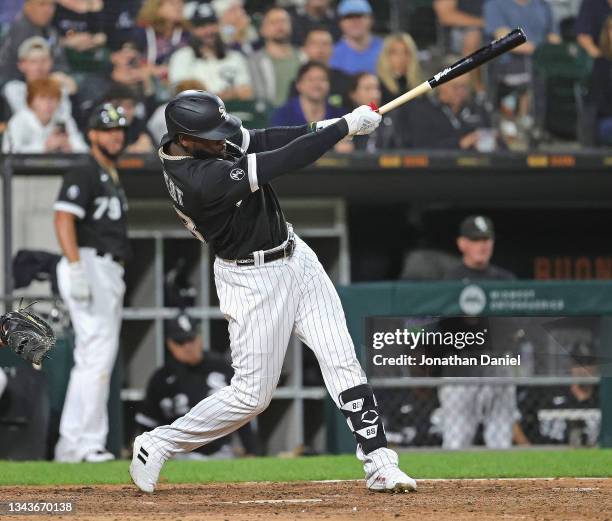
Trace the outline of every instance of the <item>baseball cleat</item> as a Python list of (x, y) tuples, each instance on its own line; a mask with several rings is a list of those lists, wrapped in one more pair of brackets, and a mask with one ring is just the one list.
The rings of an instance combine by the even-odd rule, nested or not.
[(417, 490), (417, 484), (415, 480), (411, 478), (396, 466), (389, 466), (380, 470), (376, 477), (371, 481), (368, 482), (368, 486), (369, 490), (381, 492), (399, 493), (402, 492), (413, 492)]
[(165, 460), (155, 453), (152, 445), (150, 442), (148, 433), (145, 433), (135, 438), (133, 446), (133, 455), (129, 471), (132, 480), (137, 487), (143, 492), (152, 493), (156, 486), (160, 472)]
[(83, 456), (82, 461), (90, 463), (99, 463), (111, 461), (115, 459), (115, 456), (107, 450), (100, 449), (98, 450), (90, 451)]

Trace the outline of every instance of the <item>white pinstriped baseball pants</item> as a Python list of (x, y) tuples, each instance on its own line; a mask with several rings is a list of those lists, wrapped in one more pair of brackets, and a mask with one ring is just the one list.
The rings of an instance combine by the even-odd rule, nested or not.
[[(357, 359), (352, 340), (348, 332), (340, 300), (334, 287), (315, 254), (299, 237), (295, 236), (296, 244), (293, 256), (257, 266), (238, 267), (233, 263), (217, 259), (214, 266), (215, 280), (221, 308), (229, 323), (232, 363), (235, 373), (229, 385), (198, 403), (193, 409), (170, 425), (156, 428), (150, 433), (155, 447), (165, 457), (193, 450), (215, 439), (226, 435), (239, 428), (265, 409), (270, 402), (279, 379), (288, 343), (292, 332), (314, 351), (322, 371), (325, 384), (336, 405), (341, 392), (366, 382), (366, 377)], [(394, 452), (382, 449), (383, 453), (373, 457), (376, 466), (381, 467), (398, 460)]]

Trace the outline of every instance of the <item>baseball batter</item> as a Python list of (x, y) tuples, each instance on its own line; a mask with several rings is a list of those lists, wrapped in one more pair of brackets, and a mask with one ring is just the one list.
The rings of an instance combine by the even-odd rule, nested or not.
[(74, 366), (71, 372), (60, 424), (60, 437), (55, 449), (55, 461), (74, 462), (78, 461), (99, 462), (111, 460), (115, 457), (105, 449), (108, 430), (107, 405), (111, 373), (118, 349), (124, 290), (124, 263), (130, 252), (126, 218), (127, 202), (115, 168), (116, 159), (124, 147), (127, 121), (121, 108), (106, 104), (95, 109), (90, 119), (88, 135), (91, 145), (91, 157), (88, 167), (70, 170), (65, 174), (58, 198), (54, 206), (56, 234), (64, 255), (57, 267), (58, 283), (61, 296), (68, 308), (75, 333)]
[(416, 491), (416, 482), (399, 469), (397, 453), (389, 449), (374, 394), (356, 357), (338, 295), (314, 252), (295, 233), (286, 221), (270, 182), (280, 175), (303, 168), (320, 157), (346, 136), (369, 134), (380, 124), (381, 116), (365, 105), (340, 118), (297, 127), (245, 130), (239, 119), (227, 113), (221, 98), (203, 91), (185, 91), (170, 101), (165, 112), (168, 133), (163, 137), (159, 151), (165, 181), (176, 212), (189, 230), (200, 240), (208, 243), (216, 255), (214, 270), (221, 310), (228, 321), (234, 375), (229, 385), (203, 400), (171, 425), (160, 426), (135, 438), (130, 472), (133, 481), (142, 491), (153, 492), (164, 462), (175, 455), (193, 450), (237, 429), (267, 408), (277, 386), (290, 336), (293, 332), (315, 352), (327, 389), (344, 416), (357, 441), (357, 456), (364, 464), (367, 488), (378, 491)]

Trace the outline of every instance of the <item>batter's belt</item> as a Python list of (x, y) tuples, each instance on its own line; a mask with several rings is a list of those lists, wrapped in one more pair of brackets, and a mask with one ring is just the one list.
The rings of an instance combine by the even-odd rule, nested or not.
[(248, 266), (261, 265), (273, 261), (292, 256), (295, 246), (295, 239), (292, 225), (287, 222), (288, 233), (288, 237), (286, 241), (278, 247), (267, 250), (260, 250), (246, 256), (246, 257), (234, 260), (237, 266)]

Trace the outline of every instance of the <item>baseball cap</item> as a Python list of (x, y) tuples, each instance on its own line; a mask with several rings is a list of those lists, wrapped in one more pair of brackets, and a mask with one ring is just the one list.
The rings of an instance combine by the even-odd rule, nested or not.
[(193, 340), (198, 334), (196, 326), (194, 322), (187, 314), (181, 313), (174, 319), (166, 322), (166, 338), (180, 344)]
[(487, 217), (480, 215), (474, 215), (465, 218), (461, 223), (459, 230), (459, 235), (472, 240), (487, 239), (494, 239), (494, 229), (493, 222)]
[(18, 59), (23, 59), (27, 57), (32, 51), (36, 50), (44, 52), (48, 54), (51, 53), (49, 44), (45, 39), (39, 36), (33, 36), (23, 41), (18, 48)]
[(88, 122), (88, 129), (101, 130), (109, 130), (119, 128), (127, 128), (128, 126), (127, 120), (124, 109), (120, 106), (116, 106), (111, 103), (105, 103), (95, 107), (90, 116)]
[(339, 17), (343, 17), (353, 15), (368, 15), (372, 14), (372, 8), (367, 0), (342, 0), (338, 6), (337, 12)]
[(205, 25), (219, 23), (214, 9), (211, 4), (201, 3), (195, 9), (193, 13), (190, 18), (190, 21), (193, 26), (201, 26)]

